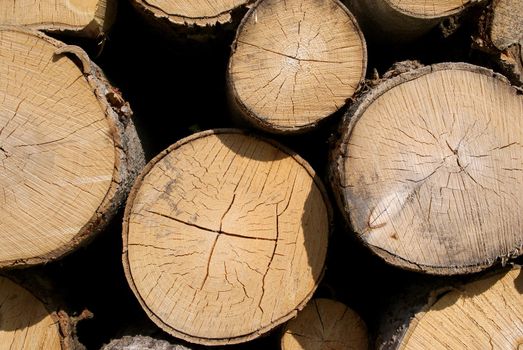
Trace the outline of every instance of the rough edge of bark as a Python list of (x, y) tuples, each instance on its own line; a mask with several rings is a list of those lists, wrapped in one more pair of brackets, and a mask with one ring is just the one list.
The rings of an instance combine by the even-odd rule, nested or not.
[(67, 308), (64, 301), (55, 293), (52, 282), (44, 277), (39, 276), (27, 270), (23, 270), (16, 274), (9, 272), (2, 272), (0, 276), (6, 278), (25, 290), (42, 304), (56, 324), (62, 350), (86, 350), (85, 346), (79, 341), (77, 334), (77, 324), (82, 321), (93, 317), (93, 315), (89, 310), (85, 309), (77, 316), (71, 316), (71, 312)]
[[(337, 109), (317, 120), (301, 126), (280, 126), (269, 121), (261, 117), (249, 109), (238, 96), (235, 86), (231, 78), (232, 58), (236, 51), (238, 38), (245, 24), (251, 17), (258, 7), (265, 0), (257, 0), (245, 15), (239, 25), (231, 47), (231, 52), (229, 58), (229, 62), (227, 66), (226, 83), (227, 96), (230, 108), (233, 114), (246, 122), (249, 126), (253, 126), (269, 133), (282, 134), (300, 134), (308, 132), (318, 127), (340, 110), (345, 106), (341, 106)], [(353, 96), (348, 96), (346, 100), (350, 100), (363, 85), (368, 63), (368, 58), (367, 45), (362, 31), (355, 17), (352, 13), (344, 4), (341, 0), (330, 0), (343, 10), (352, 22), (362, 43), (363, 53), (362, 58), (363, 64), (361, 76)]]
[(504, 76), (486, 68), (462, 62), (454, 63), (446, 62), (423, 67), (394, 75), (394, 69), (391, 73), (393, 78), (379, 80), (352, 105), (346, 113), (340, 126), (339, 137), (330, 155), (329, 180), (336, 198), (336, 202), (346, 222), (362, 244), (389, 264), (408, 270), (437, 275), (454, 275), (478, 272), (497, 264), (505, 265), (508, 260), (523, 254), (523, 242), (518, 246), (514, 247), (513, 250), (500, 255), (492, 260), (488, 259), (482, 263), (464, 266), (447, 266), (443, 267), (419, 264), (402, 258), (378, 247), (370, 245), (362, 239), (361, 234), (354, 230), (355, 225), (351, 218), (349, 206), (347, 199), (340, 189), (343, 181), (343, 162), (346, 147), (349, 141), (354, 126), (370, 104), (392, 88), (425, 75), (435, 72), (450, 69), (467, 71), (485, 75), (499, 80), (513, 88), (515, 94), (519, 95), (523, 93), (522, 90), (510, 84), (509, 80)]
[(397, 350), (409, 330), (416, 326), (418, 322), (415, 318), (421, 316), (428, 311), (437, 302), (449, 292), (456, 291), (462, 291), (468, 283), (473, 283), (499, 275), (503, 275), (514, 269), (522, 270), (519, 265), (511, 265), (499, 270), (500, 269), (488, 270), (478, 275), (470, 276), (455, 276), (449, 279), (441, 279), (437, 281), (432, 281), (428, 280), (422, 281), (421, 285), (412, 285), (405, 289), (389, 307), (382, 319), (379, 326), (380, 331), (375, 342), (375, 349), (380, 350)]
[(312, 297), (324, 276), (328, 242), (325, 247), (325, 257), (321, 272), (314, 286), (304, 300), (286, 315), (273, 321), (268, 325), (251, 333), (229, 338), (208, 338), (196, 337), (177, 330), (168, 325), (159, 317), (152, 312), (142, 298), (136, 287), (131, 271), (128, 256), (128, 241), (129, 219), (132, 211), (135, 198), (145, 177), (154, 166), (166, 156), (181, 146), (194, 140), (212, 135), (227, 134), (237, 134), (249, 136), (269, 144), (290, 156), (309, 173), (322, 196), (326, 207), (328, 218), (328, 229), (327, 236), (329, 237), (334, 227), (333, 210), (326, 189), (319, 177), (305, 159), (285, 146), (275, 141), (245, 130), (230, 128), (219, 128), (198, 132), (176, 142), (160, 153), (149, 162), (137, 178), (129, 194), (124, 214), (122, 231), (123, 245), (122, 260), (125, 274), (128, 284), (139, 303), (150, 319), (160, 328), (169, 334), (175, 337), (191, 343), (209, 346), (232, 345), (241, 343), (256, 339), (267, 334), (280, 325), (293, 318), (303, 309)]
[[(103, 7), (98, 4), (93, 19), (86, 26), (78, 26), (62, 24), (55, 24), (45, 23), (21, 25), (9, 25), (9, 27), (18, 27), (26, 28), (29, 30), (36, 30), (55, 35), (76, 37), (92, 39), (100, 39), (105, 37), (116, 18), (117, 8), (117, 0), (107, 0), (106, 7)], [(7, 25), (0, 25), (0, 27), (8, 27)], [(103, 12), (105, 8), (105, 13)]]
[(58, 54), (72, 54), (71, 58), (79, 67), (105, 113), (114, 144), (115, 162), (111, 183), (105, 196), (91, 218), (67, 244), (43, 255), (6, 261), (0, 261), (0, 269), (26, 266), (46, 263), (60, 258), (84, 245), (88, 244), (99, 232), (103, 230), (118, 210), (122, 206), (134, 180), (145, 164), (145, 159), (142, 147), (131, 116), (132, 112), (128, 104), (123, 100), (118, 91), (110, 85), (100, 69), (92, 62), (84, 51), (79, 47), (66, 45), (39, 32), (21, 27), (5, 26), (0, 26), (0, 31), (13, 31), (37, 37), (54, 45), (57, 49)]
[(250, 8), (255, 0), (250, 0), (245, 4), (239, 6), (231, 10), (228, 14), (228, 19), (223, 21), (216, 20), (213, 25), (212, 21), (204, 25), (200, 25), (182, 20), (178, 21), (173, 20), (169, 16), (156, 13), (152, 8), (145, 6), (137, 0), (127, 0), (131, 2), (133, 8), (140, 14), (147, 24), (161, 36), (167, 36), (173, 38), (178, 41), (193, 41), (197, 43), (209, 41), (221, 36), (226, 33), (236, 30), (247, 9)]
[(183, 345), (173, 344), (165, 340), (156, 339), (148, 336), (136, 335), (138, 336), (125, 336), (121, 338), (111, 340), (110, 343), (103, 345), (100, 350), (189, 350), (191, 349)]
[(485, 8), (478, 20), (478, 27), (477, 32), (473, 38), (472, 48), (481, 52), (488, 56), (491, 61), (506, 75), (513, 85), (523, 87), (523, 48), (519, 43), (515, 43), (504, 49), (497, 48), (492, 41), (491, 36), (492, 24), (495, 10), (494, 8), (499, 0), (492, 0)]

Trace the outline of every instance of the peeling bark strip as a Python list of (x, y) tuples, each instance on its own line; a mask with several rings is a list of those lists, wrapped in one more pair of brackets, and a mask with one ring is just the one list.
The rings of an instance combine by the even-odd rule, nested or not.
[(368, 336), (366, 326), (361, 317), (342, 303), (327, 299), (314, 299), (298, 314), (297, 318), (289, 322), (284, 332), (281, 342), (282, 350), (313, 350), (318, 349), (341, 350), (365, 350), (369, 348), (368, 343)]
[(475, 41), (475, 45), (482, 50), (490, 54), (503, 71), (515, 85), (523, 85), (523, 2), (519, 0), (494, 0), (486, 9), (480, 22), (480, 36)]
[(232, 21), (232, 16), (233, 12), (246, 6), (255, 0), (208, 0), (198, 1), (176, 0), (132, 0), (135, 5), (141, 10), (151, 14), (157, 18), (164, 18), (173, 24), (179, 25), (196, 26), (200, 27), (211, 26), (218, 24), (224, 24)]
[(0, 3), (0, 25), (11, 25), (22, 26), (33, 29), (42, 30), (49, 32), (65, 32), (76, 35), (94, 38), (105, 34), (113, 23), (116, 13), (117, 0), (39, 0), (35, 2), (34, 0), (2, 0)]
[(427, 304), (413, 316), (407, 315), (395, 315), (403, 318), (404, 323), (395, 335), (389, 339), (383, 339), (377, 348), (383, 350), (407, 349), (412, 350), (432, 349), (436, 350), (453, 349), (521, 349), (523, 345), (523, 338), (521, 334), (523, 327), (523, 280), (520, 267), (516, 267), (506, 272), (499, 273), (464, 285), (460, 287), (443, 293), (434, 292)]
[(81, 49), (65, 45), (37, 32), (11, 27), (0, 27), (0, 149), (0, 267), (16, 266), (41, 263), (55, 259), (85, 243), (108, 222), (121, 204), (129, 190), (132, 182), (144, 163), (143, 153), (130, 117), (130, 109), (109, 85), (98, 68), (92, 64)]
[(256, 2), (240, 24), (233, 46), (228, 69), (228, 89), (233, 109), (248, 121), (259, 127), (269, 131), (282, 133), (302, 131), (314, 128), (320, 121), (334, 113), (345, 104), (346, 99), (352, 97), (364, 77), (367, 59), (365, 42), (362, 34), (352, 14), (338, 0), (323, 0), (319, 1), (305, 0), (263, 0)]
[(460, 14), (463, 10), (472, 5), (482, 0), (348, 0), (348, 5), (350, 9), (355, 15), (362, 26), (366, 35), (369, 34), (376, 40), (389, 42), (399, 42), (412, 40), (422, 35), (439, 24), (443, 19)]
[(123, 228), (124, 250), (123, 259), (128, 282), (144, 309), (155, 323), (172, 335), (191, 342), (212, 345), (240, 343), (257, 337), (293, 317), (311, 297), (322, 276), (331, 216), (331, 210), (321, 182), (307, 163), (297, 155), (274, 142), (258, 138), (237, 130), (223, 129), (198, 133), (171, 146), (148, 164), (134, 186), (127, 204)]
[(523, 242), (522, 220), (523, 166), (523, 97), (505, 78), (484, 68), (461, 63), (446, 63), (427, 67), (402, 74), (383, 83), (359, 100), (348, 113), (342, 130), (343, 136), (335, 151), (332, 173), (335, 193), (339, 194), (339, 204), (360, 239), (374, 252), (390, 263), (405, 268), (439, 274), (453, 274), (477, 271), (492, 265), (497, 261), (520, 255)]

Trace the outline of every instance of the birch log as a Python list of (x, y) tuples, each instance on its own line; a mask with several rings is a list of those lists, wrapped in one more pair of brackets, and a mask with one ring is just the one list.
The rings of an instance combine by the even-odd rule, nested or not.
[(348, 113), (342, 131), (343, 135), (335, 151), (332, 166), (333, 184), (341, 209), (357, 235), (365, 245), (388, 262), (404, 268), (438, 274), (457, 274), (477, 271), (520, 254), (523, 243), (523, 206), (520, 199), (523, 194), (523, 97), (505, 78), (484, 68), (461, 63), (446, 63), (426, 67), (400, 75), (383, 83), (359, 100)]
[(105, 226), (122, 203), (135, 177), (144, 163), (143, 153), (131, 119), (129, 107), (106, 81), (101, 72), (78, 47), (67, 46), (38, 32), (12, 27), (1, 27), (0, 32), (0, 153), (0, 268), (48, 262), (59, 257), (84, 244)]

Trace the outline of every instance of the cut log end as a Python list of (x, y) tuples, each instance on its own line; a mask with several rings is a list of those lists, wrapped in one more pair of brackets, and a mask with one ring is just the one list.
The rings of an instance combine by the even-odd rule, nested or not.
[(342, 107), (347, 99), (353, 96), (364, 76), (366, 67), (366, 48), (363, 36), (352, 14), (337, 0), (318, 1), (304, 0), (283, 1), (269, 0), (256, 3), (241, 23), (234, 43), (228, 70), (229, 91), (233, 107), (239, 114), (255, 125), (273, 132), (295, 132), (310, 129)]
[(149, 12), (158, 18), (166, 18), (172, 23), (178, 25), (193, 26), (202, 27), (228, 23), (232, 20), (232, 12), (253, 2), (255, 0), (226, 0), (204, 1), (168, 0), (133, 0), (138, 7)]
[(304, 310), (299, 313), (297, 318), (288, 323), (281, 341), (282, 350), (317, 350), (321, 349), (340, 350), (368, 350), (368, 336), (366, 326), (362, 319), (352, 310), (343, 304), (332, 300), (324, 299), (315, 299), (310, 302)]
[(523, 339), (521, 332), (523, 325), (523, 281), (520, 268), (515, 268), (506, 273), (502, 273), (470, 283), (457, 290), (453, 290), (445, 294), (431, 303), (409, 323), (396, 349), (420, 350), (425, 349), (519, 349), (523, 348)]
[[(80, 59), (55, 53), (65, 45), (33, 31), (5, 27), (0, 29), (0, 71), (3, 78), (0, 82), (0, 201), (0, 267), (45, 262), (58, 257), (81, 245), (107, 222), (120, 204), (143, 160), (140, 145), (134, 148), (136, 154), (128, 158), (126, 152), (132, 143), (138, 143), (132, 122), (121, 123), (115, 107), (108, 102), (105, 94), (112, 94), (112, 89), (81, 50), (72, 50)], [(77, 62), (82, 61), (89, 67), (78, 67)]]
[(175, 144), (162, 153), (149, 164), (133, 188), (126, 210), (124, 224), (124, 262), (129, 283), (151, 319), (170, 334), (191, 342), (212, 345), (239, 343), (255, 338), (291, 318), (310, 298), (322, 276), (330, 221), (330, 210), (322, 185), (307, 164), (298, 156), (276, 144), (233, 130), (217, 130), (196, 134)]
[(24, 350), (37, 349), (62, 350), (61, 342), (61, 338), (56, 315), (53, 316), (46, 308), (44, 304), (25, 289), (5, 277), (0, 276), (0, 344), (11, 348)]
[(33, 1), (6, 0), (1, 2), (0, 7), (0, 25), (7, 25), (22, 26), (52, 32), (66, 32), (88, 37), (95, 38), (107, 32), (114, 19), (116, 11), (116, 0), (39, 0), (37, 6)]
[(427, 0), (384, 0), (387, 2), (395, 9), (409, 16), (417, 18), (443, 18), (458, 13), (475, 0)]
[(465, 64), (441, 64), (404, 74), (392, 79), (361, 99), (349, 113), (350, 123), (343, 128), (344, 135), (336, 154), (334, 185), (342, 207), (358, 236), (376, 253), (392, 263), (406, 268), (444, 274), (472, 272), (491, 265), (499, 259), (519, 255), (523, 239), (521, 235), (521, 214), (523, 210), (520, 199), (523, 194), (523, 123), (520, 117), (523, 112), (523, 97), (504, 78), (485, 69)]

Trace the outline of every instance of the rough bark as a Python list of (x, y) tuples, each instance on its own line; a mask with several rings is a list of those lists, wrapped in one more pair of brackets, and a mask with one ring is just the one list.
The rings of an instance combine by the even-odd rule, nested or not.
[(286, 325), (281, 342), (282, 350), (316, 350), (320, 349), (339, 350), (365, 350), (369, 348), (368, 343), (368, 337), (366, 325), (356, 312), (350, 309), (342, 303), (327, 299), (313, 299), (304, 310), (299, 313), (296, 319), (292, 320)]
[(86, 243), (106, 225), (122, 204), (137, 174), (144, 165), (143, 152), (134, 127), (129, 106), (109, 84), (100, 70), (79, 47), (65, 45), (38, 32), (15, 27), (1, 27), (0, 32), (0, 70), (4, 78), (0, 84), (0, 152), (0, 188), (1, 217), (0, 232), (0, 267), (26, 266), (56, 259)]
[(479, 22), (479, 35), (475, 38), (474, 46), (490, 55), (494, 61), (508, 78), (515, 84), (520, 86), (523, 85), (523, 53), (522, 49), (523, 43), (523, 2), (516, 0), (493, 0), (486, 8)]
[(449, 1), (431, 0), (427, 1), (417, 0), (404, 1), (398, 0), (345, 0), (349, 8), (355, 15), (362, 27), (365, 34), (380, 42), (396, 43), (401, 42), (405, 42), (416, 39), (435, 27), (446, 18), (453, 16), (457, 16), (470, 6), (482, 1), (472, 0), (457, 0)]
[(523, 208), (518, 199), (523, 193), (523, 176), (521, 151), (523, 140), (520, 115), (523, 111), (523, 99), (518, 89), (512, 87), (504, 77), (484, 68), (462, 63), (446, 63), (425, 67), (402, 74), (380, 84), (358, 100), (347, 113), (341, 130), (342, 136), (333, 153), (331, 175), (334, 191), (338, 196), (339, 206), (358, 237), (373, 252), (388, 262), (403, 268), (437, 274), (457, 274), (477, 271), (521, 254), (523, 235), (519, 221)]
[(155, 339), (147, 336), (125, 336), (121, 338), (113, 340), (108, 344), (104, 345), (100, 350), (191, 350), (187, 347), (182, 345), (174, 344), (169, 343), (168, 341)]
[(393, 313), (384, 316), (381, 334), (377, 341), (376, 348), (382, 350), (411, 349), (481, 349), (518, 349), (522, 343), (520, 330), (523, 323), (523, 315), (521, 311), (523, 286), (520, 266), (508, 270), (493, 272), (465, 283), (455, 281), (444, 288), (439, 288), (432, 291), (411, 288), (410, 294), (405, 294), (403, 299), (396, 300), (401, 307), (392, 306)]
[(342, 3), (337, 0), (325, 0), (321, 1), (301, 0), (286, 1), (269, 0), (256, 2), (246, 15), (239, 26), (233, 45), (227, 73), (230, 105), (233, 112), (255, 126), (271, 132), (280, 133), (303, 132), (316, 127), (320, 122), (340, 109), (359, 87), (365, 75), (367, 57), (365, 41), (356, 21), (352, 15)]
[(148, 164), (133, 187), (125, 212), (123, 234), (124, 245), (123, 260), (127, 279), (142, 307), (156, 324), (172, 335), (190, 342), (212, 345), (234, 344), (254, 339), (293, 317), (309, 300), (322, 277), (331, 215), (330, 207), (321, 182), (303, 159), (276, 143), (233, 129), (204, 131), (181, 140), (160, 154)]
[(116, 14), (117, 0), (39, 0), (37, 6), (33, 0), (3, 0), (0, 4), (0, 25), (6, 25), (21, 26), (32, 29), (41, 30), (54, 33), (58, 32), (85, 37), (93, 38), (97, 38), (105, 35), (114, 21)]

